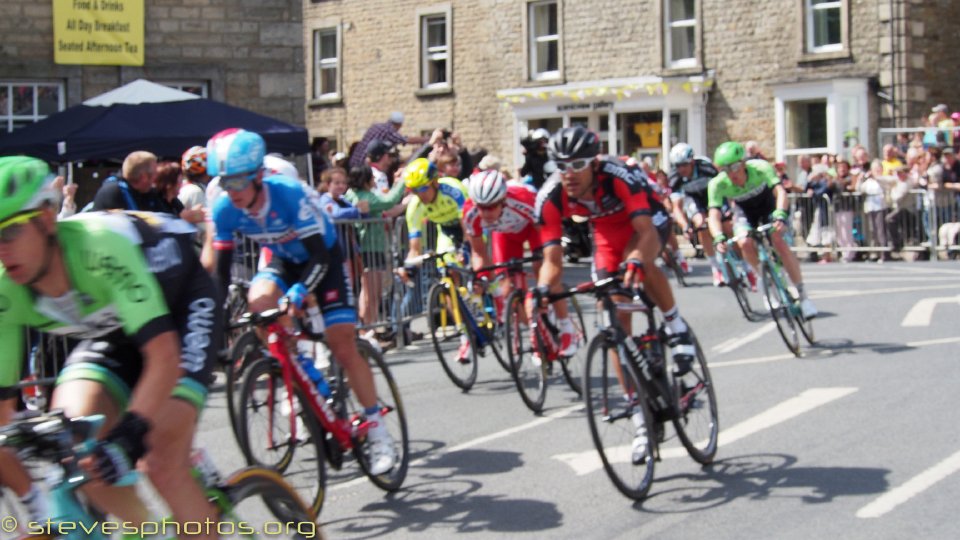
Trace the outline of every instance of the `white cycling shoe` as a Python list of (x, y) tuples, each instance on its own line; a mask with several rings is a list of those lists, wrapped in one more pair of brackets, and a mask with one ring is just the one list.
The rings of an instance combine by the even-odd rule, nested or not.
[(372, 431), (368, 433), (365, 450), (367, 455), (369, 466), (369, 471), (374, 477), (389, 472), (396, 464), (398, 457), (394, 446), (394, 442), (389, 434), (385, 432), (376, 434)]
[(801, 313), (805, 319), (811, 319), (815, 318), (819, 314), (817, 309), (809, 298), (803, 298), (800, 302)]

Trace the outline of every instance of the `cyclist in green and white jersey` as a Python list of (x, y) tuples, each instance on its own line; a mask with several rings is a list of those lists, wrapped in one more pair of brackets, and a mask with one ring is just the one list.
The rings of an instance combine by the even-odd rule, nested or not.
[[(98, 445), (81, 466), (100, 481), (84, 486), (95, 505), (127, 522), (142, 523), (150, 518), (134, 487), (109, 486), (135, 468), (138, 460), (178, 522), (216, 520), (215, 511), (190, 473), (190, 453), (197, 421), (206, 399), (208, 381), (220, 338), (222, 315), (217, 290), (211, 277), (200, 265), (192, 244), (196, 230), (186, 222), (158, 214), (130, 212), (94, 212), (57, 222), (57, 193), (51, 189), (52, 176), (45, 162), (29, 157), (0, 157), (0, 311), (0, 422), (8, 422), (14, 410), (16, 393), (13, 387), (20, 379), (26, 327), (83, 340), (68, 357), (55, 385), (51, 406), (64, 410), (68, 417), (101, 414), (107, 418)], [(13, 469), (7, 461), (0, 466), (6, 473)], [(202, 534), (190, 538), (213, 538)]]
[[(766, 160), (745, 160), (745, 148), (740, 143), (729, 141), (720, 145), (715, 151), (714, 162), (721, 172), (708, 183), (709, 228), (718, 251), (724, 253), (727, 247), (721, 224), (721, 208), (725, 200), (734, 202), (734, 234), (738, 235), (766, 223), (775, 222), (775, 229), (771, 236), (773, 247), (779, 255), (791, 281), (796, 287), (801, 299), (801, 310), (805, 318), (809, 319), (817, 316), (817, 309), (807, 296), (799, 263), (783, 237), (783, 233), (787, 231), (788, 203), (787, 193), (773, 167)], [(759, 256), (752, 239), (744, 238), (738, 242), (745, 259), (755, 270), (759, 270)]]

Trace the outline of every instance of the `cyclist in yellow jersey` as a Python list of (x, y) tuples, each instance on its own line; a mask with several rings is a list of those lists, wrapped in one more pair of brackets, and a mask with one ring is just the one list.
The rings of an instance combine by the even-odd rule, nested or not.
[[(462, 209), (468, 198), (467, 189), (460, 180), (450, 177), (438, 178), (437, 166), (425, 158), (418, 158), (407, 165), (403, 174), (404, 183), (417, 196), (407, 207), (406, 214), (409, 242), (408, 259), (422, 254), (422, 245), (424, 221), (432, 222), (437, 226), (438, 234), (436, 249), (437, 253), (459, 248), (464, 243), (464, 232), (462, 226)], [(461, 337), (459, 356), (460, 361), (466, 361), (469, 357), (469, 342), (465, 333)], [(458, 264), (456, 252), (443, 257), (447, 264)]]

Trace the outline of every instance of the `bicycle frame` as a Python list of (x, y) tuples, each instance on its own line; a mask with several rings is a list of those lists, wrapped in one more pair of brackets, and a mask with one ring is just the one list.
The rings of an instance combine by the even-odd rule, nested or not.
[(761, 267), (766, 266), (770, 269), (770, 273), (774, 280), (782, 305), (788, 308), (791, 316), (799, 313), (799, 307), (798, 303), (789, 292), (783, 276), (783, 266), (776, 252), (772, 247), (770, 237), (772, 229), (772, 225), (767, 224), (750, 233), (755, 242)]
[[(295, 394), (294, 390), (298, 390), (309, 397), (306, 404), (325, 430), (332, 435), (343, 449), (350, 450), (354, 447), (354, 440), (364, 437), (369, 429), (369, 423), (338, 418), (327, 399), (323, 397), (300, 363), (293, 358), (286, 344), (291, 338), (319, 340), (319, 335), (307, 335), (305, 331), (297, 335), (291, 333), (279, 321), (275, 320), (266, 325), (268, 336), (268, 347), (272, 356), (279, 361), (290, 410), (295, 410), (294, 405)], [(296, 414), (289, 414), (290, 437), (296, 439)], [(271, 448), (277, 444), (273, 439), (273, 414), (271, 414), (268, 423)]]
[[(455, 271), (462, 276), (469, 275), (469, 271), (456, 267), (449, 266), (442, 258), (438, 258), (439, 281), (448, 292), (454, 301), (451, 307), (454, 317), (454, 322), (457, 327), (466, 326), (467, 330), (473, 333), (478, 340), (477, 345), (482, 349), (492, 343), (492, 337), (481, 329), (480, 322), (487, 328), (492, 321), (485, 305), (483, 321), (478, 322), (467, 305), (452, 275)], [(440, 313), (442, 325), (446, 327), (445, 310)], [(469, 291), (472, 283), (467, 283), (464, 287)]]

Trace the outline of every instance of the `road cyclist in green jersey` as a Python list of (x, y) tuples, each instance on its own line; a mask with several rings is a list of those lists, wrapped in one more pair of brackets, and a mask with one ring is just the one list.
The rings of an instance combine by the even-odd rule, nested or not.
[[(715, 152), (714, 163), (721, 172), (708, 183), (709, 228), (718, 251), (725, 253), (727, 246), (721, 225), (721, 208), (726, 199), (734, 203), (734, 234), (738, 235), (767, 223), (775, 222), (775, 230), (771, 236), (772, 243), (800, 297), (800, 308), (805, 319), (815, 318), (818, 310), (807, 296), (799, 263), (783, 236), (787, 229), (787, 223), (789, 203), (787, 193), (773, 167), (765, 160), (745, 160), (745, 148), (739, 142), (729, 141), (720, 145)], [(745, 237), (738, 244), (747, 262), (759, 273), (759, 262), (757, 249), (752, 239)]]
[[(405, 184), (416, 196), (407, 207), (406, 212), (409, 246), (407, 258), (412, 259), (423, 253), (423, 228), (426, 220), (436, 225), (438, 233), (436, 253), (450, 252), (443, 258), (446, 264), (461, 265), (464, 261), (457, 254), (464, 245), (464, 230), (462, 224), (463, 208), (468, 198), (468, 191), (460, 180), (450, 177), (439, 177), (436, 165), (425, 158), (419, 158), (410, 162), (403, 171), (403, 179)], [(461, 333), (457, 359), (461, 362), (467, 362), (470, 357), (470, 344), (467, 334)], [(406, 272), (401, 269), (401, 277), (406, 278)]]
[[(202, 268), (192, 245), (196, 231), (188, 223), (158, 214), (130, 212), (94, 212), (57, 222), (57, 195), (51, 188), (52, 176), (46, 163), (30, 157), (0, 157), (0, 312), (0, 424), (11, 421), (25, 348), (25, 327), (81, 340), (59, 373), (51, 399), (51, 408), (63, 410), (67, 417), (104, 415), (106, 420), (93, 453), (79, 465), (96, 480), (83, 487), (96, 507), (127, 523), (142, 524), (152, 517), (132, 486), (111, 486), (140, 465), (179, 522), (201, 522), (218, 517), (190, 472), (190, 454), (198, 418), (206, 399), (209, 376), (220, 340), (221, 308), (213, 278)], [(32, 488), (15, 459), (8, 453), (0, 467), (5, 484), (19, 495)], [(215, 538), (204, 534), (190, 538)]]

